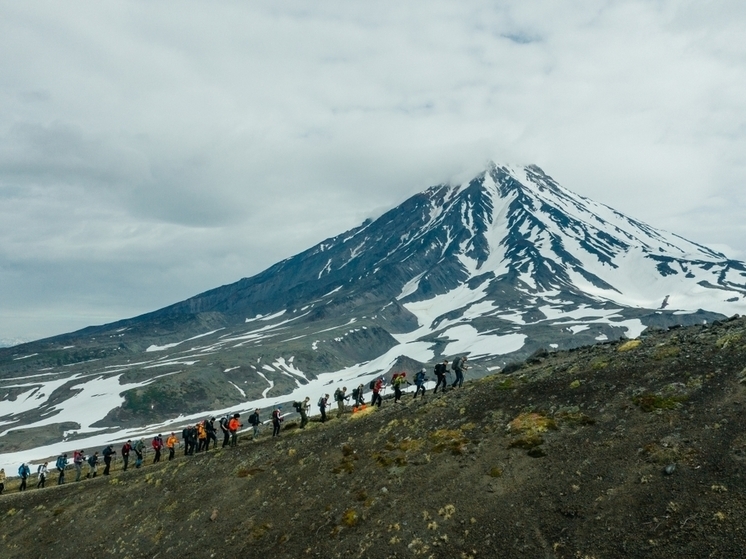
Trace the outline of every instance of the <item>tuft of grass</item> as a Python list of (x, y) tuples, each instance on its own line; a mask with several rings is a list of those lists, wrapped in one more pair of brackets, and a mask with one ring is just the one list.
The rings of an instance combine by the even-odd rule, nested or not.
[(639, 407), (644, 412), (652, 412), (658, 410), (670, 410), (679, 408), (688, 397), (682, 395), (669, 397), (664, 397), (651, 393), (646, 393), (633, 398), (633, 403)]
[(633, 350), (642, 344), (641, 340), (636, 339), (634, 340), (630, 340), (624, 343), (617, 348), (617, 352), (624, 352)]
[(680, 348), (673, 346), (659, 346), (655, 351), (652, 357), (656, 360), (664, 360), (673, 358), (677, 357), (680, 353)]
[(359, 523), (360, 519), (359, 515), (355, 509), (348, 509), (342, 514), (341, 523), (345, 526), (350, 527), (354, 527)]
[(502, 469), (498, 467), (492, 467), (489, 472), (488, 476), (495, 478), (502, 477), (503, 473)]

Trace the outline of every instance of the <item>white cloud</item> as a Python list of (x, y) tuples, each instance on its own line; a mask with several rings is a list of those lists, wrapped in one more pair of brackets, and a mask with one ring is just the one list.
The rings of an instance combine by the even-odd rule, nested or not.
[(0, 281), (0, 337), (38, 337), (82, 326), (95, 315), (107, 320), (150, 310), (253, 273), (400, 202), (429, 185), (477, 172), (488, 159), (538, 164), (568, 188), (698, 242), (729, 246), (731, 255), (745, 255), (744, 215), (746, 72), (745, 5), (731, 0), (720, 3), (548, 0), (535, 2), (431, 2), (427, 4), (323, 2), (125, 3), (6, 3), (0, 6)]

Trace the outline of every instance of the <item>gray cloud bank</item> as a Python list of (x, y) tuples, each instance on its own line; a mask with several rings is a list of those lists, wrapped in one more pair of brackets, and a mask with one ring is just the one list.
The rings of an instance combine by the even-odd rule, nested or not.
[(271, 264), (381, 212), (431, 184), (469, 178), (490, 160), (538, 164), (568, 188), (648, 222), (741, 258), (746, 257), (744, 222), (746, 165), (746, 4), (727, 0), (719, 3), (539, 0), (535, 2), (324, 2), (0, 3), (0, 339), (32, 339), (139, 314), (256, 273)]

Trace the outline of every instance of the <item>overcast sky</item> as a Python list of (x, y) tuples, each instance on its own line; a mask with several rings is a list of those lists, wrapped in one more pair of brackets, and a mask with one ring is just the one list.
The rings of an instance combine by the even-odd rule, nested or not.
[(746, 260), (746, 4), (743, 0), (619, 1), (583, 0), (376, 2), (327, 1), (177, 2), (45, 2), (0, 0), (0, 340), (31, 340), (140, 314), (250, 275), (385, 211), (432, 184), (469, 179), (489, 162), (536, 163), (565, 187), (661, 228)]

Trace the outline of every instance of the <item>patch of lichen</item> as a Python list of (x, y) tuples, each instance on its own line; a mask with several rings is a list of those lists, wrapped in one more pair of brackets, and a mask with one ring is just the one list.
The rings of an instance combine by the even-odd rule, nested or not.
[(680, 348), (674, 346), (666, 345), (657, 347), (652, 355), (653, 359), (660, 360), (670, 359), (677, 357), (680, 353)]
[(638, 339), (630, 340), (620, 345), (617, 349), (618, 352), (624, 352), (633, 350), (640, 346), (642, 342)]

